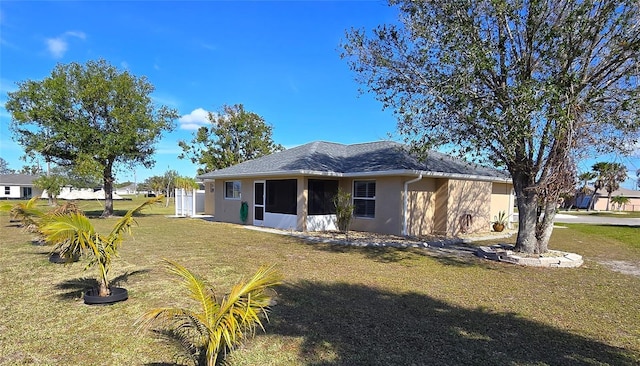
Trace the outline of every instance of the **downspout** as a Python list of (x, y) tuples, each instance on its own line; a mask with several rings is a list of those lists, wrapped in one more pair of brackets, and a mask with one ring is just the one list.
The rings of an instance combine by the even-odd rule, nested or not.
[(404, 184), (404, 189), (403, 212), (403, 226), (402, 235), (405, 236), (407, 235), (408, 215), (408, 185), (416, 182), (421, 180), (423, 177), (422, 172), (417, 178), (407, 181)]

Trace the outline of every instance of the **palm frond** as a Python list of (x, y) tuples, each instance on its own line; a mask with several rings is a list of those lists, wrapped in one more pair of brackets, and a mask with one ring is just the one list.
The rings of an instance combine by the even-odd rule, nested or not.
[(265, 290), (270, 287), (281, 283), (282, 275), (276, 271), (274, 266), (263, 266), (247, 281), (242, 280), (232, 288), (231, 292), (218, 304), (207, 283), (180, 264), (165, 259), (169, 272), (177, 275), (190, 293), (191, 297), (198, 302), (201, 308), (200, 313), (180, 308), (162, 308), (150, 310), (136, 321), (139, 329), (150, 328), (152, 324), (169, 327), (170, 331), (182, 336), (189, 335), (193, 338), (190, 343), (198, 350), (206, 349), (206, 365), (215, 365), (220, 353), (232, 350), (249, 335), (253, 335), (257, 326), (264, 330), (260, 317), (266, 314), (270, 301), (270, 297)]
[(162, 200), (165, 197), (161, 195), (160, 196), (152, 198), (144, 202), (137, 207), (130, 210), (121, 218), (117, 221), (109, 235), (110, 242), (117, 246), (121, 241), (122, 234), (126, 232), (131, 235), (131, 228), (136, 222), (133, 216), (138, 213), (148, 206), (158, 202)]
[(264, 328), (260, 319), (260, 314), (265, 314), (270, 302), (271, 297), (265, 293), (265, 289), (282, 283), (282, 275), (276, 270), (274, 266), (263, 266), (247, 281), (241, 281), (233, 287), (231, 291), (222, 301), (217, 315), (215, 321), (216, 326), (212, 328), (220, 329), (221, 338), (224, 339), (225, 347), (232, 349), (241, 341), (245, 338), (245, 332), (253, 335), (257, 326), (264, 330)]
[(11, 219), (20, 221), (22, 226), (30, 231), (37, 231), (40, 219), (45, 216), (45, 212), (35, 206), (40, 197), (36, 196), (24, 203), (17, 203), (13, 205), (2, 205), (2, 211), (8, 211)]
[(183, 266), (175, 262), (165, 259), (164, 259), (168, 271), (176, 275), (181, 279), (183, 284), (190, 294), (191, 298), (195, 300), (200, 305), (205, 318), (210, 320), (217, 311), (219, 306), (217, 303), (208, 283), (191, 272)]
[(48, 244), (54, 245), (54, 250), (61, 250), (61, 256), (63, 252), (74, 253), (83, 253), (89, 251), (95, 254), (100, 253), (100, 248), (97, 242), (95, 230), (89, 219), (81, 213), (71, 213), (71, 214), (59, 216), (50, 216), (40, 230)]

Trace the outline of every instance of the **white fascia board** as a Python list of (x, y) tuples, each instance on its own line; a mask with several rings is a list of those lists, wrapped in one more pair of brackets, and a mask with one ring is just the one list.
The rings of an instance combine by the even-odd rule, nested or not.
[(408, 170), (391, 170), (391, 171), (363, 172), (347, 173), (342, 176), (351, 178), (360, 177), (390, 176), (398, 176), (398, 175), (415, 177), (421, 175), (425, 178), (444, 178), (465, 180), (486, 181), (508, 183), (512, 183), (512, 178), (504, 178), (492, 176), (472, 175), (450, 173), (426, 171)]
[(281, 177), (290, 176), (318, 176), (337, 177), (341, 177), (345, 176), (341, 173), (324, 171), (313, 171), (305, 170), (291, 171), (277, 171), (257, 173), (224, 174), (216, 175), (212, 177), (203, 177), (204, 181), (209, 181), (217, 179), (231, 179), (254, 178)]
[(512, 178), (503, 178), (490, 176), (472, 175), (458, 174), (437, 172), (410, 170), (393, 170), (385, 171), (363, 172), (341, 173), (338, 172), (324, 171), (296, 170), (298, 171), (277, 171), (262, 173), (222, 174), (207, 178), (201, 178), (207, 181), (212, 181), (216, 179), (231, 179), (254, 178), (284, 177), (287, 176), (308, 176), (325, 177), (348, 178), (392, 176), (417, 176), (422, 174), (424, 178), (443, 178), (480, 181), (486, 181), (508, 183), (512, 182)]

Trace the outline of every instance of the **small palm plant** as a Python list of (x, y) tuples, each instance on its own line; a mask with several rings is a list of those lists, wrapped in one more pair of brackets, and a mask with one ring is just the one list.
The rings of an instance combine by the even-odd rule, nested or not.
[(40, 196), (36, 196), (24, 203), (20, 202), (13, 205), (7, 204), (1, 206), (0, 210), (8, 212), (12, 220), (20, 221), (22, 227), (26, 230), (32, 232), (37, 232), (40, 221), (45, 215), (44, 211), (37, 207)]
[(283, 276), (272, 267), (262, 267), (247, 281), (242, 280), (234, 286), (230, 292), (219, 301), (210, 286), (203, 280), (178, 263), (165, 260), (169, 272), (180, 277), (182, 283), (199, 306), (198, 310), (179, 308), (159, 308), (150, 310), (135, 321), (140, 330), (149, 329), (155, 324), (167, 329), (163, 332), (155, 331), (161, 334), (170, 335), (173, 340), (177, 340), (196, 364), (212, 366), (216, 365), (221, 354), (232, 350), (249, 336), (253, 336), (257, 327), (264, 329), (261, 319), (262, 315), (266, 318), (271, 297), (266, 290), (281, 283)]
[(83, 254), (91, 258), (87, 268), (97, 265), (99, 274), (98, 279), (99, 284), (98, 291), (98, 297), (108, 297), (111, 293), (110, 289), (109, 274), (112, 258), (117, 256), (119, 247), (123, 240), (124, 231), (131, 234), (131, 226), (136, 223), (133, 216), (144, 208), (161, 200), (164, 196), (160, 196), (148, 200), (137, 207), (127, 212), (122, 218), (117, 221), (109, 235), (103, 235), (97, 232), (89, 219), (81, 212), (74, 212), (64, 215), (52, 215), (40, 229), (47, 243), (55, 245), (54, 251), (58, 251), (61, 257), (68, 261)]
[(622, 210), (622, 209), (625, 205), (630, 203), (630, 201), (629, 197), (626, 197), (622, 195), (618, 195), (611, 198), (611, 203), (613, 203), (616, 205), (617, 205), (619, 211)]

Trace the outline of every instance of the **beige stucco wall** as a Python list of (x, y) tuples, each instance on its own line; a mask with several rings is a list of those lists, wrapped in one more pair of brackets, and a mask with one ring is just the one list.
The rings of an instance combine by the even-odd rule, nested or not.
[(490, 220), (489, 214), (490, 210), (492, 183), (488, 182), (461, 180), (452, 180), (448, 181), (447, 213), (446, 217), (447, 223), (447, 227), (446, 234), (453, 236), (463, 233), (463, 229), (467, 223), (465, 215), (470, 215), (469, 226), (466, 232), (470, 233), (488, 231)]
[(306, 231), (306, 225), (308, 210), (308, 179), (303, 177), (297, 177), (297, 225), (296, 230), (301, 231)]
[[(414, 236), (428, 235), (434, 233), (435, 223), (434, 216), (435, 212), (436, 196), (436, 186), (437, 180), (432, 178), (426, 178), (408, 185), (407, 218), (407, 235)], [(404, 186), (402, 194), (404, 195)]]
[(510, 183), (492, 183), (491, 203), (491, 207), (490, 216), (492, 222), (501, 210), (508, 214), (509, 220), (513, 218), (515, 198), (512, 193), (513, 189), (513, 185)]
[(402, 226), (402, 193), (404, 180), (400, 177), (382, 177), (384, 178), (371, 179), (363, 178), (349, 179), (349, 191), (351, 192), (354, 180), (364, 181), (373, 179), (376, 183), (375, 212), (375, 218), (360, 218), (354, 217), (351, 226), (351, 230), (375, 232), (386, 234), (393, 234), (397, 235), (401, 234)]
[(449, 188), (447, 179), (436, 179), (435, 182), (434, 216), (434, 224), (433, 233), (443, 235), (447, 235), (447, 226), (448, 204)]
[(240, 224), (242, 224), (240, 217), (240, 209), (242, 201), (247, 201), (249, 206), (249, 212), (247, 220), (247, 224), (252, 224), (253, 220), (253, 179), (234, 179), (241, 182), (241, 199), (226, 199), (224, 196), (224, 183), (227, 181), (232, 181), (233, 179), (216, 179), (215, 184), (214, 200), (215, 208), (215, 220), (225, 222)]
[[(508, 210), (511, 185), (477, 181), (455, 180), (440, 178), (423, 178), (422, 180), (409, 184), (407, 206), (407, 234), (414, 236), (433, 234), (457, 235), (461, 233), (461, 216), (468, 214), (472, 216), (470, 232), (489, 231), (491, 218), (500, 210)], [(402, 177), (354, 178), (338, 179), (340, 189), (352, 193), (354, 180), (372, 180), (376, 181), (375, 218), (362, 218), (354, 217), (350, 229), (357, 231), (365, 231), (398, 235), (403, 233), (404, 218), (403, 214), (404, 198), (404, 183), (416, 177)], [(230, 180), (216, 179), (213, 193), (207, 185), (205, 209), (208, 214), (212, 205), (216, 221), (236, 223), (240, 224), (240, 206), (242, 201), (246, 201), (249, 206), (248, 224), (253, 224), (253, 185), (256, 179), (241, 179), (241, 199), (224, 199), (224, 183)], [(289, 177), (271, 178), (274, 179), (297, 179), (297, 213), (296, 230), (305, 231), (308, 211), (308, 177)]]
[[(622, 206), (622, 211), (640, 211), (640, 198), (634, 197), (629, 197), (629, 203)], [(605, 195), (597, 197), (593, 209), (597, 211), (602, 211), (606, 210), (607, 202), (608, 199), (605, 191)], [(610, 202), (609, 207), (609, 211), (618, 211), (618, 205)]]
[(205, 191), (204, 213), (208, 215), (215, 215), (215, 183), (210, 181), (211, 182), (205, 182), (204, 187)]

